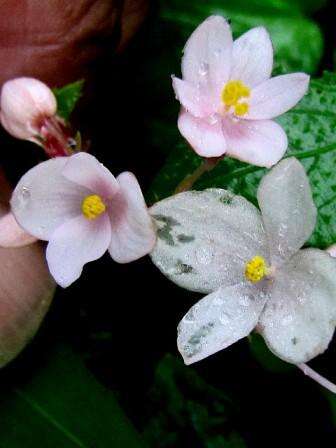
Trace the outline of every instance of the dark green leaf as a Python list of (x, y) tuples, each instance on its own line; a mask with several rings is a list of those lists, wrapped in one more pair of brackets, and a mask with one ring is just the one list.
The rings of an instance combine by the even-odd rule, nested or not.
[(57, 111), (58, 115), (68, 121), (70, 116), (78, 101), (82, 94), (84, 82), (82, 79), (73, 83), (66, 85), (61, 88), (57, 88), (53, 89), (55, 95), (57, 100)]
[(143, 447), (137, 434), (121, 410), (113, 394), (97, 383), (82, 363), (81, 359), (68, 348), (62, 347), (56, 351), (52, 351), (44, 366), (34, 373), (33, 378), (22, 385), (9, 390), (1, 389), (0, 408), (0, 446), (6, 448), (35, 448), (39, 447), (48, 448), (139, 448)]
[[(298, 106), (281, 117), (279, 121), (286, 131), (289, 138), (289, 149), (286, 156), (296, 156), (305, 166), (311, 182), (315, 202), (318, 208), (318, 223), (309, 244), (323, 249), (336, 241), (336, 178), (335, 174), (336, 162), (336, 75), (329, 73), (325, 73), (322, 79), (312, 80), (309, 92), (303, 99)], [(209, 187), (218, 187), (228, 189), (256, 203), (256, 191), (265, 170), (227, 158), (222, 161), (213, 171), (204, 175), (194, 187), (201, 189)], [(149, 200), (154, 202), (173, 193), (176, 186), (185, 176), (193, 171), (200, 163), (201, 159), (190, 150), (180, 136), (180, 141), (169, 156), (165, 165), (155, 180), (150, 191)]]
[(230, 399), (223, 391), (208, 384), (192, 369), (185, 366), (182, 361), (168, 354), (159, 362), (155, 374), (155, 381), (150, 393), (149, 402), (152, 408), (151, 417), (145, 428), (144, 435), (150, 446), (157, 448), (175, 448), (185, 446), (184, 434), (187, 430), (193, 446), (202, 446), (206, 448), (242, 448), (246, 446), (239, 434), (234, 428), (233, 418), (236, 410)]

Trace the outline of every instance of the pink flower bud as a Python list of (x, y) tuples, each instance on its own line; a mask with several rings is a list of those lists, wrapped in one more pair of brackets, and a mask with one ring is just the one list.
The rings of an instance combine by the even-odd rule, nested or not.
[(50, 88), (40, 81), (33, 78), (22, 77), (10, 80), (5, 83), (2, 88), (0, 102), (0, 121), (4, 128), (12, 135), (17, 138), (36, 141), (36, 137), (40, 134), (40, 128), (45, 119), (56, 115), (57, 105), (56, 99)]

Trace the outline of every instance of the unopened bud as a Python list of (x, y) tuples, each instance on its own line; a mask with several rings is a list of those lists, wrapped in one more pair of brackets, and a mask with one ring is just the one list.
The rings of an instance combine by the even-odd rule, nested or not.
[(41, 124), (48, 118), (56, 115), (57, 105), (56, 99), (50, 88), (40, 81), (33, 78), (22, 77), (10, 80), (5, 83), (2, 88), (0, 102), (0, 119), (3, 126), (10, 134), (17, 138), (36, 141), (39, 136)]

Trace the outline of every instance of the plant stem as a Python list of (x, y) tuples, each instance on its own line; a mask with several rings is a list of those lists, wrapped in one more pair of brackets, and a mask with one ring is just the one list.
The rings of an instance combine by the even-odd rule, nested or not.
[(216, 157), (212, 158), (205, 158), (201, 163), (195, 170), (194, 172), (184, 178), (178, 185), (175, 190), (175, 194), (185, 191), (190, 190), (196, 181), (206, 172), (210, 171), (218, 164), (222, 157)]
[(331, 382), (319, 374), (308, 366), (307, 364), (302, 363), (297, 365), (298, 368), (303, 371), (303, 373), (312, 379), (331, 392), (336, 394), (336, 385)]

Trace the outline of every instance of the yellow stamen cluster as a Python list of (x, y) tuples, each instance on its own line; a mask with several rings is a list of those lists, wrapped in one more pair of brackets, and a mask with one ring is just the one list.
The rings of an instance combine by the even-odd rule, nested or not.
[(259, 282), (261, 280), (268, 274), (269, 270), (269, 269), (266, 264), (266, 262), (264, 258), (260, 256), (254, 256), (250, 261), (246, 263), (245, 270), (245, 276), (250, 282), (255, 283)]
[(235, 81), (231, 80), (224, 87), (221, 94), (221, 98), (224, 104), (227, 111), (232, 107), (234, 108), (234, 113), (239, 116), (245, 115), (249, 111), (249, 106), (247, 102), (239, 102), (243, 98), (248, 98), (250, 95), (250, 90), (243, 82), (239, 81)]
[(106, 208), (106, 206), (100, 196), (95, 194), (96, 195), (90, 195), (84, 198), (81, 209), (83, 214), (86, 218), (90, 220), (95, 219), (103, 213), (105, 212)]

